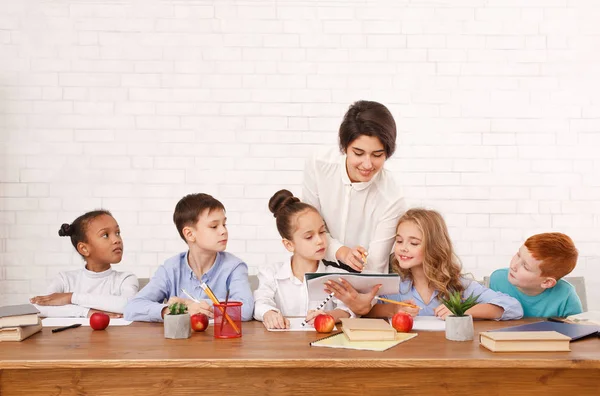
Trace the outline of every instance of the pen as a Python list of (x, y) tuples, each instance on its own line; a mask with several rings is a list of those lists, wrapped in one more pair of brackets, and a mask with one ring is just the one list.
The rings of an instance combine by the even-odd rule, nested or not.
[(52, 333), (55, 333), (63, 331), (69, 329), (80, 327), (81, 325), (80, 323), (76, 323), (71, 325), (58, 328), (52, 329)]
[[(325, 300), (322, 301), (320, 305), (316, 308), (317, 311), (322, 309), (334, 295), (334, 291), (327, 296)], [(307, 323), (306, 320), (303, 320), (302, 324), (300, 324), (304, 327)]]
[(182, 288), (181, 291), (188, 297), (193, 301), (197, 303), (201, 302), (189, 294), (186, 290)]

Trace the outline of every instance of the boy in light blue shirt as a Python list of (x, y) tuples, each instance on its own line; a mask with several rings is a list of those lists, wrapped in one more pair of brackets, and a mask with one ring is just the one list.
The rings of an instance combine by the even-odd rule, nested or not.
[(511, 261), (510, 268), (497, 270), (490, 276), (490, 288), (509, 295), (517, 299), (523, 307), (525, 317), (564, 317), (582, 312), (581, 302), (573, 286), (562, 278), (573, 270), (577, 262), (578, 252), (571, 238), (561, 233), (542, 233), (528, 238)]
[[(252, 320), (254, 301), (249, 282), (247, 265), (240, 259), (225, 251), (228, 239), (224, 204), (207, 194), (191, 194), (182, 198), (176, 206), (173, 219), (181, 238), (188, 244), (189, 250), (168, 259), (160, 266), (151, 280), (126, 306), (124, 316), (126, 320), (158, 322), (162, 321), (169, 305), (175, 302), (185, 302), (190, 314), (203, 313), (213, 318), (213, 303), (199, 285), (206, 283), (212, 290), (219, 301), (225, 300), (228, 289), (230, 291), (229, 300), (242, 302), (242, 320), (247, 321)], [(184, 294), (183, 289), (200, 302), (194, 301)], [(167, 299), (167, 304), (163, 303)]]

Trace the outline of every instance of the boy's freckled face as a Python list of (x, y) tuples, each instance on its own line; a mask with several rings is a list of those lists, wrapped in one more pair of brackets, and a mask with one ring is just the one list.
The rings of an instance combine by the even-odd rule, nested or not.
[(542, 261), (535, 259), (523, 244), (512, 259), (510, 265), (508, 277), (509, 282), (515, 286), (525, 289), (530, 289), (539, 288), (544, 279), (541, 274), (540, 266)]

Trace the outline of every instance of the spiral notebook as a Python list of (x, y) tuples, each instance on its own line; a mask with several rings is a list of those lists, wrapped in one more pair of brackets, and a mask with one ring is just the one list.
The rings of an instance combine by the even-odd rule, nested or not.
[(397, 333), (395, 340), (383, 341), (350, 341), (344, 333), (340, 332), (310, 343), (310, 346), (336, 348), (361, 350), (374, 351), (384, 351), (393, 347), (401, 343), (409, 340), (417, 336), (417, 333)]

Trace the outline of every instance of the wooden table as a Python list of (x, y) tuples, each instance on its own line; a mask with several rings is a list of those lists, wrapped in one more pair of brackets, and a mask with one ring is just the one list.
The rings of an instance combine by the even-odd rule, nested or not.
[[(193, 393), (197, 395), (267, 395), (282, 394), (305, 395), (435, 395), (462, 394), (469, 395), (530, 395), (537, 390), (543, 395), (577, 396), (582, 395), (600, 395), (600, 342), (597, 336), (571, 343), (572, 352), (550, 353), (493, 353), (479, 346), (478, 342), (452, 342), (445, 340), (444, 332), (420, 332), (417, 337), (384, 352), (374, 352), (310, 347), (308, 343), (322, 336), (312, 332), (269, 333), (259, 322), (243, 323), (243, 338), (228, 340), (217, 340), (212, 337), (212, 327), (205, 333), (196, 333), (188, 340), (169, 340), (164, 338), (162, 324), (136, 323), (126, 327), (110, 327), (104, 331), (93, 331), (88, 326), (52, 334), (48, 328), (21, 343), (0, 343), (0, 396), (17, 395), (187, 395)], [(485, 321), (475, 323), (476, 332), (528, 322), (524, 320), (508, 323)]]

